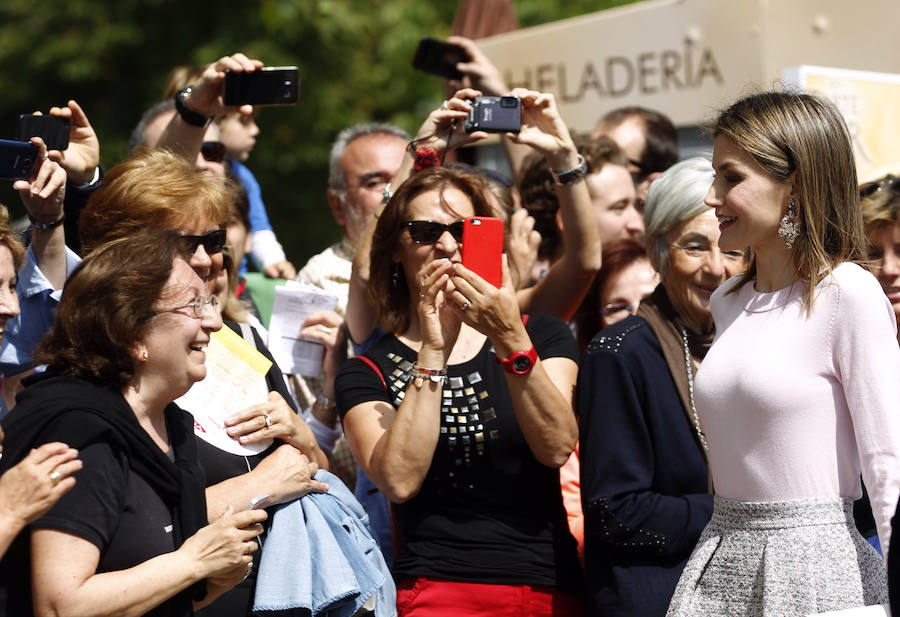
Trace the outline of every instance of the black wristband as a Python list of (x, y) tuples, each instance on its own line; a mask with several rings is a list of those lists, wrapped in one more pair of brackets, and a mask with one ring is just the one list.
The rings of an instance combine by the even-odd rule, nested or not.
[(210, 118), (203, 115), (188, 108), (183, 99), (190, 94), (193, 87), (189, 85), (177, 93), (175, 97), (175, 107), (177, 112), (184, 122), (190, 125), (198, 127), (205, 127), (208, 123)]
[(42, 223), (34, 219), (30, 214), (28, 217), (31, 224), (38, 229), (43, 230), (50, 230), (55, 228), (61, 225), (65, 220), (65, 212), (60, 217), (60, 218), (54, 221), (47, 223)]

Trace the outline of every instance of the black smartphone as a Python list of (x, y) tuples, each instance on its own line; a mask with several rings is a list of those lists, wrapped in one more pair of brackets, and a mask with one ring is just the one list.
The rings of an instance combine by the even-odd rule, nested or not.
[(492, 133), (519, 133), (521, 125), (521, 100), (514, 96), (482, 96), (471, 100), (472, 109), (464, 122), (464, 128), (467, 133), (471, 133), (475, 131), (482, 131)]
[(9, 180), (26, 179), (30, 177), (39, 153), (39, 148), (31, 143), (20, 141), (4, 140), (0, 139), (0, 179)]
[(47, 150), (64, 150), (68, 148), (70, 131), (70, 118), (47, 115), (40, 115), (22, 114), (18, 116), (16, 139), (20, 141), (27, 141), (33, 137), (41, 137), (47, 146)]
[(469, 62), (470, 58), (463, 48), (452, 44), (429, 37), (423, 37), (420, 41), (414, 56), (412, 66), (416, 69), (424, 72), (441, 76), (448, 79), (461, 80), (463, 76), (461, 72), (457, 70), (456, 65), (461, 62)]
[(295, 104), (299, 97), (300, 80), (299, 75), (299, 69), (294, 65), (284, 67), (264, 67), (252, 72), (240, 72), (226, 71), (225, 77), (223, 99), (224, 104), (228, 106), (253, 105), (286, 105)]

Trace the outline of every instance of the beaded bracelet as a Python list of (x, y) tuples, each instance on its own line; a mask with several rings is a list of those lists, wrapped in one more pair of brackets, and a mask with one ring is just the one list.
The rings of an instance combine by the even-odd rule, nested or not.
[(414, 383), (417, 389), (421, 388), (425, 379), (427, 379), (435, 383), (443, 384), (447, 377), (447, 371), (446, 367), (439, 369), (429, 369), (415, 365), (413, 366), (414, 372)]

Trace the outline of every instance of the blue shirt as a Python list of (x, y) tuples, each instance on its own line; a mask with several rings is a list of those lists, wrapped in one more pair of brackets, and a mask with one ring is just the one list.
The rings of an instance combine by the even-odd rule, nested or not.
[[(0, 371), (5, 375), (14, 375), (31, 368), (33, 351), (41, 339), (52, 326), (62, 290), (55, 290), (38, 266), (33, 250), (29, 247), (23, 264), (18, 273), (18, 282), (16, 288), (21, 313), (7, 323), (6, 332), (0, 347)], [(66, 276), (68, 277), (82, 259), (74, 252), (66, 246)]]

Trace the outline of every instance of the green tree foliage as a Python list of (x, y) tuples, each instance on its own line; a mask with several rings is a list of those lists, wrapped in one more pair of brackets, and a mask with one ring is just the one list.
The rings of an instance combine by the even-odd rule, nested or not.
[[(31, 0), (2, 0), (0, 12), (0, 137), (12, 138), (17, 114), (62, 104), (71, 97), (80, 102), (100, 135), (102, 163), (107, 169), (126, 156), (128, 135), (144, 110), (160, 99), (169, 69), (175, 66), (204, 64), (239, 50), (270, 65), (297, 64), (301, 73), (301, 97), (298, 106), (266, 109), (259, 116), (261, 135), (248, 163), (260, 182), (272, 222), (290, 257), (299, 267), (312, 255), (340, 236), (324, 200), (329, 146), (339, 129), (362, 120), (386, 120), (413, 132), (427, 112), (443, 99), (443, 81), (417, 72), (409, 64), (419, 37), (449, 35), (457, 3), (410, 0), (225, 0), (215, 3), (172, 0), (69, 0), (38, 5)], [(516, 0), (516, 8), (523, 27), (606, 8), (629, 0)], [(0, 186), (0, 199), (18, 216), (25, 212), (8, 183)]]

